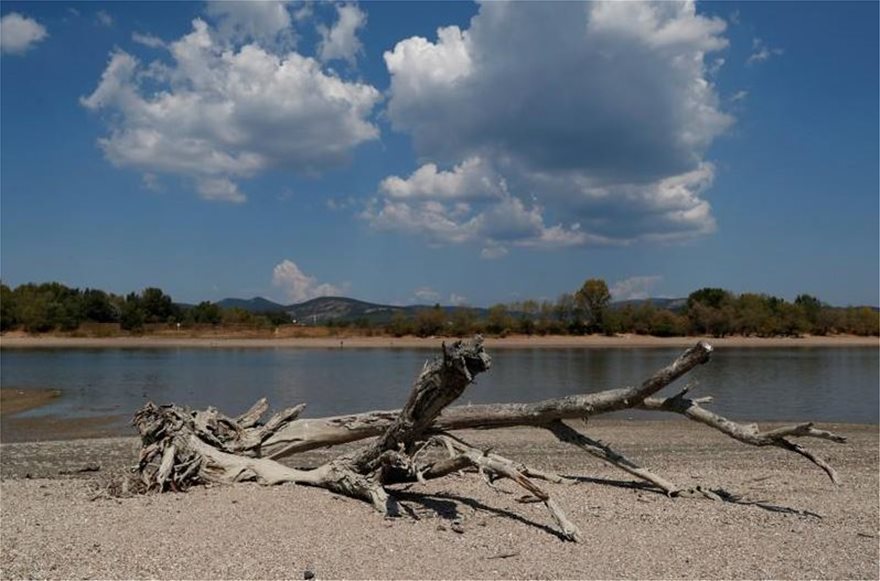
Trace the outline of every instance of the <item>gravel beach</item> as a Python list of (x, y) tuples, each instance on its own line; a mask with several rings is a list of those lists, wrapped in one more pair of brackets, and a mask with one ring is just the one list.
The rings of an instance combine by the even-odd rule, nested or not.
[[(544, 484), (583, 531), (582, 544), (563, 543), (555, 534), (552, 521), (541, 504), (519, 504), (520, 489), (505, 481), (496, 492), (473, 473), (395, 490), (409, 515), (389, 521), (377, 515), (365, 504), (318, 489), (289, 485), (266, 487), (246, 484), (120, 499), (99, 494), (102, 482), (134, 461), (137, 440), (124, 438), (2, 444), (0, 450), (2, 555), (0, 561), (1, 578), (71, 578), (302, 579), (313, 573), (318, 578), (470, 579), (531, 578), (878, 578), (878, 426), (822, 425), (849, 437), (847, 445), (821, 441), (804, 442), (838, 469), (843, 485), (834, 486), (823, 472), (799, 456), (774, 448), (758, 449), (739, 444), (707, 428), (683, 421), (600, 421), (591, 422), (589, 433), (682, 486), (726, 489), (750, 504), (667, 497), (633, 483), (629, 476), (531, 428), (463, 434), (474, 443), (530, 465), (578, 478), (574, 485)], [(291, 465), (310, 467), (329, 457), (325, 450), (289, 458)]]

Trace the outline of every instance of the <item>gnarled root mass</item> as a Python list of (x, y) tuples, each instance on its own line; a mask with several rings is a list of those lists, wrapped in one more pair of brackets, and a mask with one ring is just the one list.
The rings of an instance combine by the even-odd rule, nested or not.
[[(397, 502), (387, 487), (394, 484), (424, 482), (467, 469), (479, 471), (490, 485), (500, 477), (512, 480), (528, 492), (527, 498), (545, 504), (563, 539), (577, 541), (581, 533), (550, 494), (533, 482), (537, 479), (560, 483), (570, 482), (563, 477), (524, 466), (496, 454), (478, 450), (449, 432), (456, 430), (525, 426), (547, 429), (559, 439), (632, 474), (672, 496), (684, 492), (672, 483), (614, 451), (608, 444), (592, 439), (563, 422), (629, 408), (676, 413), (718, 430), (743, 443), (758, 446), (775, 446), (800, 454), (823, 469), (836, 484), (838, 476), (826, 462), (790, 439), (794, 437), (816, 437), (844, 443), (845, 438), (804, 424), (764, 431), (728, 420), (700, 406), (711, 398), (688, 399), (686, 388), (671, 398), (651, 397), (699, 365), (708, 361), (713, 348), (701, 341), (639, 385), (533, 403), (447, 407), (459, 398), (477, 375), (489, 369), (492, 360), (483, 349), (481, 337), (443, 346), (441, 355), (425, 364), (402, 410), (373, 412), (332, 418), (298, 419), (304, 403), (284, 410), (261, 422), (269, 404), (262, 398), (241, 416), (229, 417), (212, 408), (199, 411), (173, 405), (147, 404), (135, 414), (134, 423), (142, 437), (142, 448), (135, 472), (134, 490), (183, 491), (194, 485), (254, 481), (263, 484), (294, 483), (320, 487), (367, 502), (384, 515), (395, 516), (399, 513)], [(313, 469), (293, 469), (276, 460), (306, 450), (369, 438), (375, 439), (354, 453), (343, 455)], [(428, 460), (426, 450), (433, 446), (446, 450), (446, 458)]]

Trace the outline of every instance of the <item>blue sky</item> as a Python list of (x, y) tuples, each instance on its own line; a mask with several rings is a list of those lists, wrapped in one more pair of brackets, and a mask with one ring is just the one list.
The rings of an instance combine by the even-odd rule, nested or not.
[(878, 205), (878, 5), (874, 2), (652, 4), (381, 2), (333, 4), (282, 3), (3, 3), (0, 72), (0, 267), (5, 284), (52, 280), (122, 293), (157, 285), (182, 302), (262, 295), (286, 303), (336, 293), (378, 302), (490, 304), (532, 298), (554, 298), (594, 276), (606, 279), (617, 297), (682, 296), (704, 285), (793, 297), (805, 291), (835, 305), (879, 304)]

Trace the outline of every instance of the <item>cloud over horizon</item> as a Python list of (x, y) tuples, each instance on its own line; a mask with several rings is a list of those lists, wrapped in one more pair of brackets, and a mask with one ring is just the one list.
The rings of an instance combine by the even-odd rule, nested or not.
[(615, 282), (609, 290), (614, 301), (647, 299), (651, 297), (651, 292), (658, 283), (662, 280), (662, 276), (656, 275), (651, 275), (647, 276), (635, 276)]
[(714, 166), (704, 158), (710, 144), (734, 122), (722, 108), (704, 57), (727, 47), (724, 21), (699, 15), (691, 2), (640, 3), (629, 2), (557, 4), (550, 10), (537, 3), (483, 3), (467, 29), (452, 26), (438, 29), (436, 42), (415, 36), (401, 41), (384, 55), (391, 80), (387, 112), (394, 129), (410, 135), (423, 164), (408, 177), (390, 176), (380, 183), (377, 198), (363, 215), (376, 229), (422, 232), (431, 244), (473, 242), (484, 245), (484, 255), (498, 257), (510, 246), (547, 247), (593, 244), (627, 244), (641, 240), (682, 240), (712, 232), (716, 227), (708, 202), (701, 197), (714, 178)]
[(291, 260), (285, 259), (273, 268), (272, 285), (280, 288), (284, 294), (286, 299), (295, 303), (300, 303), (315, 298), (325, 296), (339, 296), (347, 293), (350, 287), (347, 283), (338, 286), (327, 283), (321, 283), (314, 277), (306, 274)]

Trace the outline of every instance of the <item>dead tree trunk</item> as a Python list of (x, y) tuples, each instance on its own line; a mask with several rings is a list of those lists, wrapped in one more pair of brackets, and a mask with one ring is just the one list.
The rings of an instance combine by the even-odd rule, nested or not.
[[(801, 454), (824, 469), (835, 483), (838, 477), (828, 464), (786, 437), (807, 436), (842, 442), (846, 439), (806, 424), (762, 432), (755, 426), (739, 425), (699, 406), (709, 399), (686, 399), (687, 388), (671, 398), (650, 397), (709, 358), (713, 348), (701, 341), (640, 385), (531, 403), (447, 407), (459, 397), (478, 374), (491, 367), (480, 338), (443, 347), (441, 357), (426, 363), (402, 409), (328, 418), (298, 419), (303, 403), (274, 415), (263, 425), (259, 420), (269, 406), (264, 398), (242, 415), (232, 419), (212, 408), (196, 412), (173, 405), (159, 406), (149, 403), (136, 413), (134, 422), (143, 438), (137, 473), (141, 487), (150, 490), (182, 490), (199, 483), (255, 481), (265, 484), (290, 482), (321, 487), (368, 502), (385, 515), (397, 515), (397, 503), (385, 487), (395, 483), (431, 480), (470, 467), (496, 478), (509, 478), (527, 490), (533, 498), (545, 504), (565, 540), (578, 540), (579, 531), (549, 494), (530, 479), (536, 478), (561, 482), (563, 478), (523, 466), (495, 454), (483, 453), (449, 433), (455, 430), (529, 426), (547, 429), (560, 439), (608, 462), (674, 495), (680, 490), (675, 485), (565, 424), (563, 420), (589, 417), (618, 410), (632, 408), (677, 413), (718, 430), (739, 441), (756, 446), (776, 446)], [(275, 461), (279, 458), (316, 448), (369, 438), (377, 438), (361, 449), (310, 470), (293, 469)], [(419, 460), (429, 446), (438, 446), (447, 451), (448, 457), (431, 461)]]

